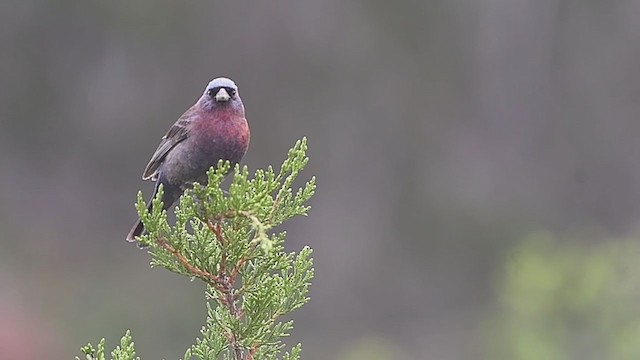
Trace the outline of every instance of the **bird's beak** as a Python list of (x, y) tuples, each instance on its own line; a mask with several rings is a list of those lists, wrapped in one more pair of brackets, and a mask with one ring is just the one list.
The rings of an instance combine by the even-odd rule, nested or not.
[(225, 102), (229, 100), (230, 98), (229, 94), (227, 92), (224, 88), (221, 88), (217, 93), (215, 96), (215, 100), (218, 102)]

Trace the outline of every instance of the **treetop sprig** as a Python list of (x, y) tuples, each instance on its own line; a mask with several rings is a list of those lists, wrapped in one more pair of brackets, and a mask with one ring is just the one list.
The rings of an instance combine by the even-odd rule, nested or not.
[[(232, 166), (227, 162), (222, 162), (207, 172), (208, 184), (195, 184), (183, 194), (175, 211), (175, 225), (168, 223), (167, 211), (162, 209), (162, 185), (153, 201), (152, 211), (148, 211), (140, 192), (135, 206), (148, 233), (137, 238), (140, 245), (149, 249), (152, 267), (163, 267), (175, 273), (204, 281), (207, 285), (207, 319), (196, 342), (185, 353), (184, 359), (277, 359), (283, 348), (282, 340), (293, 329), (293, 322), (281, 318), (309, 302), (308, 291), (314, 273), (310, 247), (305, 247), (298, 253), (288, 253), (284, 251), (285, 232), (274, 232), (274, 228), (291, 218), (300, 215), (306, 216), (309, 210), (308, 202), (316, 190), (315, 176), (294, 192), (291, 187), (308, 162), (306, 137), (295, 143), (277, 172), (271, 167), (256, 170), (251, 177), (247, 166)], [(114, 360), (137, 359), (128, 330), (120, 345), (112, 354)], [(89, 360), (104, 359), (104, 339), (95, 350), (90, 344), (81, 349)], [(298, 344), (280, 358), (288, 360), (299, 359), (301, 348)], [(227, 173), (231, 171), (233, 176), (227, 192), (221, 186)]]

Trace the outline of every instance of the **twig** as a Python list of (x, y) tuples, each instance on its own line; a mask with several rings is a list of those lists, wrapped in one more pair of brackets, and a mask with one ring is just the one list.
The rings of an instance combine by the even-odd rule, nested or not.
[[(238, 298), (235, 293), (233, 285), (234, 285), (238, 271), (238, 267), (243, 263), (242, 259), (232, 268), (231, 274), (227, 274), (228, 260), (228, 254), (224, 247), (229, 243), (224, 236), (220, 222), (224, 218), (236, 217), (237, 213), (229, 213), (220, 215), (215, 223), (207, 219), (207, 225), (210, 231), (215, 234), (216, 238), (223, 249), (221, 256), (219, 267), (219, 274), (217, 277), (220, 287), (216, 288), (221, 294), (220, 298), (231, 314), (238, 319), (242, 317), (244, 313), (243, 309), (238, 308), (236, 302)], [(244, 360), (248, 359), (249, 353), (245, 357), (243, 349), (236, 336), (233, 332), (229, 332), (228, 339), (236, 360)]]
[(169, 252), (177, 259), (180, 264), (197, 277), (200, 278), (215, 288), (221, 290), (222, 283), (220, 278), (218, 276), (202, 270), (192, 265), (179, 251), (174, 248), (162, 237), (158, 237), (157, 242), (162, 248)]
[[(222, 226), (219, 224), (226, 219), (237, 217), (245, 217), (253, 223), (255, 232), (255, 238), (249, 243), (255, 248), (267, 228), (267, 227), (259, 221), (255, 215), (245, 211), (230, 211), (230, 212), (219, 214), (213, 220), (207, 220), (206, 224), (209, 230), (215, 235), (223, 250), (221, 257), (217, 275), (200, 269), (191, 264), (182, 253), (169, 244), (164, 237), (158, 237), (157, 242), (163, 249), (172, 254), (181, 265), (190, 273), (210, 284), (218, 293), (218, 297), (223, 306), (225, 306), (231, 314), (239, 320), (244, 316), (244, 310), (236, 305), (241, 295), (234, 288), (235, 281), (239, 273), (240, 269), (249, 259), (245, 257), (240, 258), (234, 265), (228, 274), (228, 253), (226, 249), (228, 242), (223, 233)], [(245, 350), (238, 340), (236, 335), (228, 328), (225, 334), (236, 360), (252, 360), (256, 352), (260, 345), (255, 343), (250, 349)]]

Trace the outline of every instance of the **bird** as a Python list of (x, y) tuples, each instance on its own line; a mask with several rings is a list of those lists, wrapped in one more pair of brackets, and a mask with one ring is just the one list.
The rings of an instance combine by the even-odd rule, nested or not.
[[(203, 185), (207, 183), (207, 171), (221, 160), (228, 161), (233, 165), (239, 163), (248, 150), (250, 139), (250, 130), (245, 115), (244, 105), (240, 97), (238, 88), (234, 81), (225, 77), (218, 77), (209, 82), (202, 95), (169, 129), (162, 139), (143, 172), (142, 179), (155, 181), (154, 199), (161, 184), (163, 187), (163, 210), (168, 209), (194, 181)], [(135, 242), (137, 237), (145, 233), (144, 225), (139, 217), (125, 239), (130, 242)], [(148, 204), (148, 211), (152, 210), (152, 199)]]

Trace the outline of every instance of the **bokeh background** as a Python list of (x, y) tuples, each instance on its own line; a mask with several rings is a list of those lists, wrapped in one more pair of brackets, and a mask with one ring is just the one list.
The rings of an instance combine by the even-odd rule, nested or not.
[(303, 342), (304, 359), (640, 359), (640, 65), (640, 5), (639, 1), (517, 0), (348, 1), (275, 0), (262, 2), (143, 0), (80, 1), (7, 0), (0, 2), (0, 359), (71, 359), (85, 343), (106, 337), (112, 347), (129, 327), (143, 359), (178, 359), (197, 335), (205, 313), (202, 285), (160, 269), (149, 269), (149, 256), (123, 240), (135, 217), (133, 202), (139, 188), (149, 195), (153, 185), (140, 181), (141, 172), (165, 130), (197, 99), (209, 79), (226, 74), (239, 84), (252, 130), (252, 144), (244, 163), (253, 168), (280, 163), (289, 147), (301, 136), (309, 137), (311, 161), (305, 175), (319, 177), (310, 217), (289, 223), (289, 250), (313, 246), (317, 275), (311, 290), (312, 301), (295, 314), (296, 328), (288, 343)]

